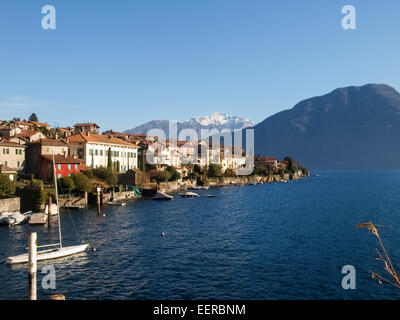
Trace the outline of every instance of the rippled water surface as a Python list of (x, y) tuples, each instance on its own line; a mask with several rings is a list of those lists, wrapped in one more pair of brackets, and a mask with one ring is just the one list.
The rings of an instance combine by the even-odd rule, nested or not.
[[(72, 245), (84, 239), (97, 249), (79, 256), (39, 264), (38, 283), (40, 299), (46, 299), (54, 292), (66, 294), (67, 299), (400, 299), (400, 289), (372, 281), (368, 269), (384, 274), (381, 262), (376, 260), (375, 248), (378, 244), (376, 238), (366, 230), (356, 228), (357, 223), (371, 221), (384, 225), (380, 232), (394, 264), (400, 263), (400, 171), (382, 172), (318, 172), (319, 176), (293, 182), (240, 187), (219, 188), (199, 191), (201, 197), (196, 199), (180, 198), (176, 195), (173, 201), (161, 202), (146, 200), (135, 200), (122, 207), (103, 207), (106, 218), (97, 216), (95, 208), (79, 211), (63, 211), (61, 215), (64, 245)], [(31, 230), (37, 231), (39, 245), (56, 241), (59, 234), (55, 222), (52, 228), (25, 225), (12, 228), (0, 227), (0, 260), (7, 256), (22, 253), (27, 244), (27, 233)], [(0, 268), (0, 299), (25, 299), (27, 295), (27, 266), (14, 267), (1, 263)], [(40, 284), (42, 280), (41, 267), (50, 262), (56, 267), (57, 289), (53, 291), (43, 290)], [(342, 266), (351, 264), (357, 269), (357, 290), (343, 290), (341, 286)], [(206, 198), (205, 194), (213, 194), (218, 198)]]

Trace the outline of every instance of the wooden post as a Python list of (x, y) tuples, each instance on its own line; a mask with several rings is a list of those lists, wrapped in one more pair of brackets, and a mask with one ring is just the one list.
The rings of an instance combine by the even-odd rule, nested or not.
[(101, 189), (99, 188), (97, 188), (97, 214), (100, 215), (101, 211), (100, 195), (100, 193)]
[(49, 229), (51, 227), (51, 223), (52, 209), (52, 198), (50, 194), (49, 198), (48, 217), (48, 225)]
[(29, 287), (29, 299), (32, 300), (37, 300), (37, 275), (36, 277), (37, 269), (37, 236), (36, 232), (33, 232), (29, 234), (28, 248), (29, 246), (28, 257), (29, 271), (28, 275)]

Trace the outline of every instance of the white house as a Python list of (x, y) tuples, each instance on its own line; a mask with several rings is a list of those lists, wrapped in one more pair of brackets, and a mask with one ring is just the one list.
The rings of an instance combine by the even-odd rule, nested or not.
[(125, 172), (130, 169), (138, 169), (138, 147), (126, 141), (109, 136), (87, 132), (88, 133), (82, 133), (82, 132), (66, 138), (70, 145), (70, 155), (83, 160), (86, 165), (94, 168), (107, 167), (108, 163), (108, 153), (111, 152), (111, 159), (113, 163), (117, 168), (118, 171)]

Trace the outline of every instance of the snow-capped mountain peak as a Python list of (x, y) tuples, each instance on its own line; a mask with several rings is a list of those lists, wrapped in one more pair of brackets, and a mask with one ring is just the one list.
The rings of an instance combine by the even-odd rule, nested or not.
[[(186, 121), (181, 124), (188, 124), (199, 125), (205, 127), (214, 127), (218, 128), (223, 127), (229, 129), (234, 129), (230, 127), (235, 123), (235, 129), (241, 129), (245, 127), (252, 126), (255, 124), (249, 120), (243, 117), (239, 117), (233, 116), (219, 112), (215, 112), (210, 115), (200, 117), (196, 117)], [(243, 124), (242, 128), (239, 127)]]
[[(216, 129), (221, 130), (225, 129), (234, 130), (240, 130), (245, 128), (250, 127), (255, 125), (255, 123), (243, 117), (239, 117), (226, 114), (219, 112), (215, 112), (211, 114), (204, 116), (192, 118), (188, 120), (182, 122), (178, 122), (178, 130), (185, 129), (193, 129), (199, 133), (201, 129)], [(167, 134), (168, 130), (169, 124), (168, 120), (154, 120), (124, 132), (129, 133), (146, 133), (150, 129), (163, 129)]]

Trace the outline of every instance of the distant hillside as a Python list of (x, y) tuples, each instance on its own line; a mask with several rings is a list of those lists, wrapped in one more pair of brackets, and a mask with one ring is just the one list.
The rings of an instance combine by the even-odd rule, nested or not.
[(400, 94), (390, 86), (374, 84), (370, 84), (360, 87), (349, 87), (337, 89), (328, 94), (302, 101), (291, 109), (275, 114), (255, 126), (255, 149), (256, 153), (275, 156), (281, 158), (289, 154), (305, 166), (311, 168), (359, 168), (363, 169), (372, 168), (400, 168)]
[[(250, 126), (254, 126), (256, 124), (249, 120), (242, 117), (238, 117), (216, 112), (210, 115), (201, 117), (193, 118), (183, 122), (178, 122), (178, 131), (182, 129), (190, 128), (196, 130), (200, 138), (200, 130), (203, 129), (219, 129), (217, 130), (228, 129), (232, 130), (236, 129), (239, 130)], [(168, 135), (169, 121), (167, 120), (153, 120), (142, 125), (129, 130), (126, 130), (125, 133), (135, 134), (142, 133), (147, 133), (151, 129), (162, 129)]]

